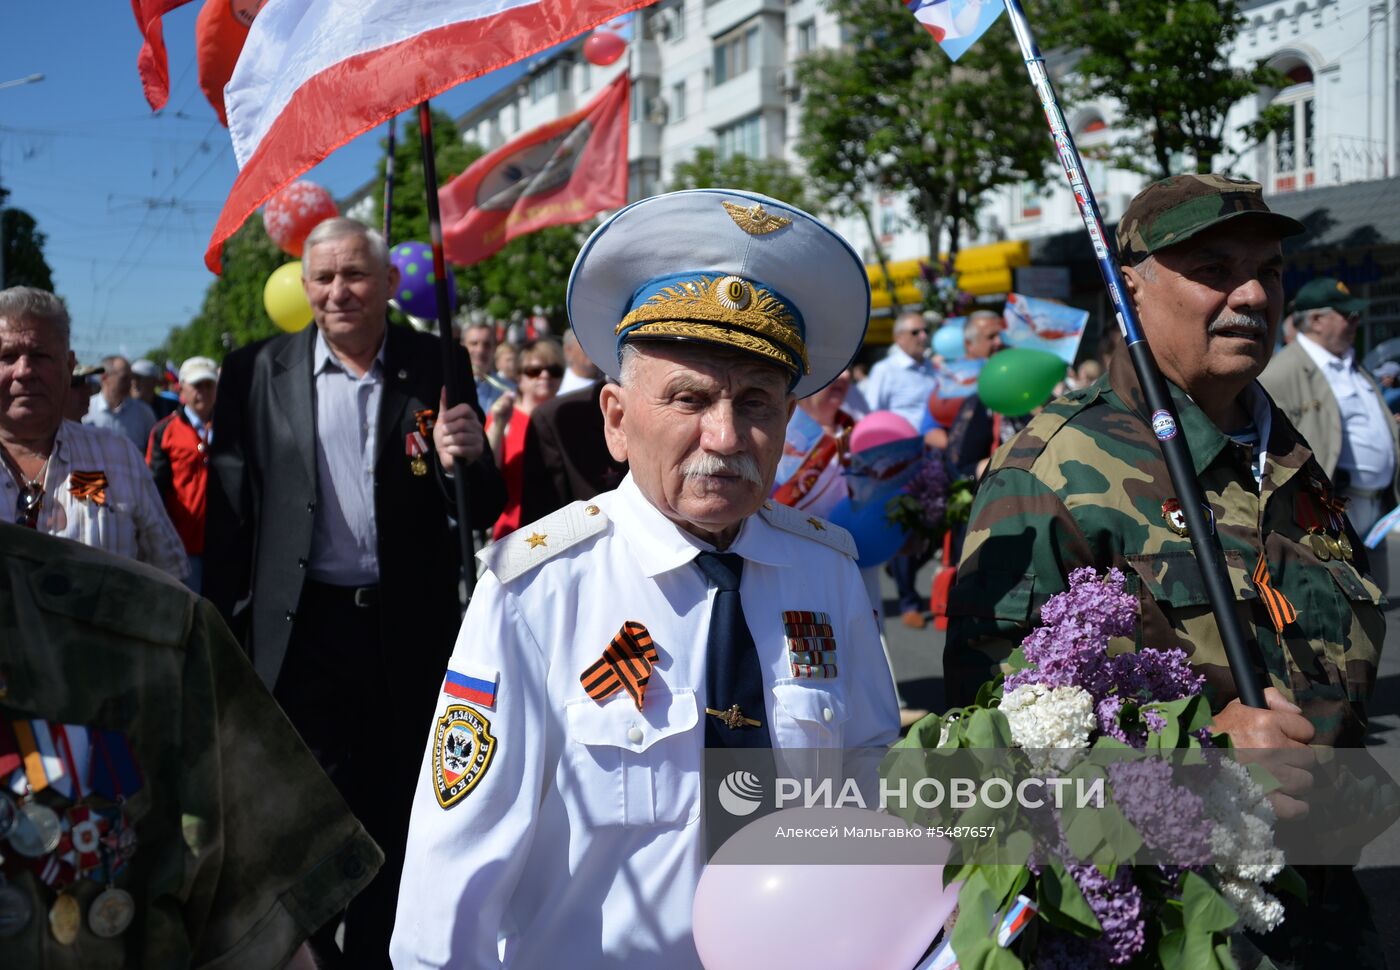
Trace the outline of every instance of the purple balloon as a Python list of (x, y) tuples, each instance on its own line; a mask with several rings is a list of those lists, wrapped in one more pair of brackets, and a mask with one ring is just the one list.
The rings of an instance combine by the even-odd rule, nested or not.
[[(701, 875), (693, 905), (693, 934), (698, 954), (706, 970), (734, 970), (757, 967), (800, 967), (804, 970), (868, 970), (873, 967), (904, 970), (915, 966), (955, 907), (959, 884), (944, 888), (942, 860), (947, 857), (947, 844), (935, 839), (901, 839), (903, 856), (912, 864), (742, 863), (743, 858), (772, 858), (771, 839), (776, 827), (784, 824), (854, 826), (902, 824), (890, 816), (861, 809), (823, 809), (815, 819), (810, 809), (787, 809), (753, 821), (723, 845)], [(801, 921), (800, 930), (793, 930), (796, 901), (814, 899), (841, 900), (839, 917)]]
[[(422, 318), (437, 319), (436, 284), (431, 247), (424, 243), (411, 241), (397, 244), (390, 249), (390, 262), (399, 270), (400, 282), (391, 296), (405, 314)], [(450, 312), (456, 312), (457, 298), (455, 277), (449, 270), (447, 276)]]

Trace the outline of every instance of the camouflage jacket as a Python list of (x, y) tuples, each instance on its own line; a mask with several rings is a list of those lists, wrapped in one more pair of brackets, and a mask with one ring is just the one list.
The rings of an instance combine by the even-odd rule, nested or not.
[[(280, 968), (309, 934), (336, 915), (376, 872), (383, 857), (286, 720), (212, 606), (155, 570), (90, 548), (0, 523), (0, 735), (13, 740), (48, 733), (88, 739), (59, 761), (88, 788), (85, 794), (41, 782), (32, 799), (64, 820), (64, 839), (48, 858), (26, 859), (11, 840), (0, 838), (6, 887), (28, 898), (28, 919), (0, 918), (0, 968)], [(135, 918), (123, 934), (106, 939), (93, 932), (94, 900), (110, 885), (131, 894)], [(49, 923), (60, 892), (73, 898), (81, 918), (74, 939), (59, 943)], [(98, 817), (108, 838), (83, 861), (77, 824)], [(126, 759), (125, 784), (99, 785), (100, 766)], [(24, 790), (32, 764), (4, 778), (7, 791)], [(122, 777), (119, 763), (106, 777)]]
[[(1189, 539), (1172, 530), (1163, 504), (1176, 499), (1131, 362), (1120, 352), (1097, 384), (1052, 402), (1013, 440), (998, 450), (976, 496), (956, 584), (950, 596), (950, 623), (944, 665), (950, 703), (966, 704), (1037, 621), (1046, 599), (1066, 588), (1069, 571), (1082, 566), (1121, 568), (1142, 606), (1137, 642), (1115, 641), (1110, 650), (1179, 646), (1206, 677), (1208, 697), (1217, 712), (1237, 694)], [(1214, 514), (1242, 621), (1258, 640), (1268, 683), (1301, 706), (1322, 744), (1359, 745), (1365, 731), (1364, 702), (1373, 688), (1384, 631), (1381, 593), (1369, 578), (1364, 546), (1346, 525), (1355, 559), (1321, 561), (1307, 544), (1301, 507), (1327, 480), (1305, 441), (1274, 405), (1262, 486), (1256, 487), (1247, 449), (1223, 435), (1182, 390), (1171, 388), (1199, 480)], [(1252, 577), (1262, 553), (1267, 557), (1268, 581), (1295, 607), (1298, 617), (1278, 634)]]

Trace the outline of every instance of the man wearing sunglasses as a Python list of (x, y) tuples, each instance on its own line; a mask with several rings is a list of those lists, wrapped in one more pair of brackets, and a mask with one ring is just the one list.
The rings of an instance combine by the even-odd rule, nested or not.
[[(1358, 534), (1364, 536), (1378, 518), (1397, 504), (1397, 474), (1400, 470), (1400, 437), (1376, 380), (1357, 363), (1354, 345), (1357, 328), (1368, 301), (1353, 296), (1342, 281), (1326, 277), (1312, 280), (1300, 289), (1295, 300), (1295, 318), (1300, 337), (1277, 353), (1259, 380), (1313, 448), (1315, 456), (1347, 503), (1347, 515)], [(1388, 588), (1388, 565), (1384, 540), (1370, 558), (1374, 578), (1383, 591)]]

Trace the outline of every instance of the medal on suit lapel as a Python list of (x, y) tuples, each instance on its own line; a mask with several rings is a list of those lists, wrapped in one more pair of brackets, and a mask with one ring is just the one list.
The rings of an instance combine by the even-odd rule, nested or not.
[(422, 434), (415, 430), (406, 436), (406, 453), (409, 458), (410, 469), (413, 475), (419, 477), (426, 476), (428, 471), (427, 463), (424, 457), (427, 452), (427, 444)]
[(406, 452), (410, 459), (410, 468), (413, 474), (420, 477), (427, 475), (428, 467), (425, 457), (428, 453), (428, 444), (435, 421), (435, 412), (431, 409), (421, 409), (414, 412), (416, 430), (408, 434), (406, 442)]

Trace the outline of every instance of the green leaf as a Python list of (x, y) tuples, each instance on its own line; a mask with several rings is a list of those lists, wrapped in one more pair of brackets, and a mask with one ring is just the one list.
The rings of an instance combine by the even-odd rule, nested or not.
[(964, 734), (969, 747), (995, 749), (1011, 747), (1012, 741), (1009, 723), (1004, 715), (993, 709), (978, 709), (967, 719)]
[(1189, 932), (1224, 932), (1234, 927), (1238, 921), (1238, 916), (1230, 905), (1211, 884), (1198, 874), (1188, 871), (1182, 876), (1181, 895), (1183, 906), (1183, 922)]
[(1305, 881), (1299, 872), (1291, 866), (1285, 866), (1269, 885), (1270, 889), (1276, 893), (1285, 893), (1305, 902), (1308, 897), (1308, 889)]
[(1082, 935), (1102, 932), (1102, 927), (1069, 871), (1064, 866), (1056, 864), (1043, 869), (1038, 883), (1039, 893), (1040, 915), (1048, 922), (1060, 928)]
[(990, 939), (996, 912), (996, 899), (980, 866), (965, 881), (958, 897), (958, 913), (951, 939), (953, 950), (961, 965), (978, 956), (982, 951), (981, 943), (996, 944)]

